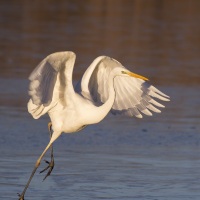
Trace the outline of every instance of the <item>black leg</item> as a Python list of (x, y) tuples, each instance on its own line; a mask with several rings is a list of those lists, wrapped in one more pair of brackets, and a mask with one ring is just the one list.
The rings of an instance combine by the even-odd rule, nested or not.
[(45, 149), (41, 155), (36, 162), (35, 166), (27, 183), (22, 193), (17, 195), (19, 195), (19, 200), (24, 200), (24, 196), (26, 191), (27, 190), (32, 179), (36, 171), (40, 164), (42, 158), (51, 145), (53, 143), (51, 142), (50, 142)]
[[(44, 160), (48, 165), (46, 168), (39, 172), (42, 173), (47, 170), (49, 171), (47, 173), (43, 180), (44, 181), (51, 173), (54, 167), (54, 162), (53, 149), (53, 145), (50, 146), (51, 150), (51, 161), (50, 162), (46, 160)], [(50, 140), (52, 136), (52, 124), (50, 121), (48, 124), (48, 128), (50, 135)]]
[[(36, 162), (36, 163), (29, 179), (22, 193), (20, 194), (19, 195), (19, 200), (24, 200), (24, 196), (34, 175), (36, 171), (40, 164), (41, 160), (47, 151), (52, 145), (55, 140), (61, 135), (61, 132), (53, 132), (49, 143), (46, 147), (45, 149)], [(52, 168), (51, 170), (51, 172), (53, 168), (51, 167)]]

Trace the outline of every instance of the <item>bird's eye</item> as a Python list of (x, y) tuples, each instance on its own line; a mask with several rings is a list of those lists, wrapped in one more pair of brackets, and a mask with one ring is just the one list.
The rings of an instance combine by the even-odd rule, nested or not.
[(121, 71), (122, 74), (128, 74), (124, 71)]

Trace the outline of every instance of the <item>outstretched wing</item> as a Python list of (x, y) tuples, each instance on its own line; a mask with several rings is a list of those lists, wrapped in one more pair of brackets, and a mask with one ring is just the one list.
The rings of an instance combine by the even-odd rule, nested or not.
[[(169, 101), (169, 97), (154, 87), (150, 85), (146, 82), (138, 78), (121, 76), (117, 76), (114, 80), (114, 87), (116, 94), (115, 100), (110, 113), (117, 114), (124, 114), (130, 116), (135, 116), (142, 119), (142, 113), (150, 116), (152, 115), (151, 111), (159, 113), (161, 111), (156, 107), (165, 107), (154, 99), (157, 99), (165, 101)], [(117, 67), (121, 67), (123, 71), (124, 67), (125, 68), (122, 64), (115, 60), (106, 56), (102, 56), (94, 60), (94, 61), (87, 70), (83, 76), (81, 85), (82, 89), (82, 95), (88, 98), (92, 98), (92, 100), (98, 104), (105, 103), (109, 96), (108, 89), (108, 81), (109, 75), (112, 70)]]
[(29, 94), (31, 98), (28, 103), (28, 110), (34, 118), (38, 118), (42, 115), (49, 111), (59, 100), (65, 102), (65, 93), (73, 90), (72, 83), (72, 73), (75, 60), (75, 54), (72, 52), (58, 52), (50, 55), (45, 58), (34, 70), (29, 77), (30, 82), (29, 89)]

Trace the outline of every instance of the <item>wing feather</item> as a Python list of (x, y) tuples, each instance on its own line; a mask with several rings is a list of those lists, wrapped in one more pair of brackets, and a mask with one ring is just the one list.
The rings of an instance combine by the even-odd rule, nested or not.
[(56, 80), (57, 74), (56, 70), (51, 66), (49, 62), (42, 62), (32, 73), (29, 78), (30, 81), (29, 92), (30, 95), (34, 104), (36, 105), (40, 105), (42, 104), (46, 106), (47, 104), (48, 106), (52, 98), (54, 85)]
[(45, 58), (33, 71), (29, 77), (30, 82), (29, 89), (29, 94), (31, 98), (28, 103), (28, 111), (32, 114), (34, 118), (38, 118), (42, 115), (49, 111), (58, 101), (58, 100), (65, 99), (66, 91), (72, 90), (72, 80), (71, 80), (73, 68), (75, 60), (75, 54), (72, 52), (58, 52), (50, 55)]
[[(152, 112), (160, 113), (160, 111), (157, 107), (163, 108), (165, 107), (156, 100), (169, 101), (169, 96), (168, 96), (153, 86), (142, 80), (137, 78), (131, 77), (117, 76), (114, 80), (114, 88), (116, 93), (115, 100), (112, 107), (111, 112), (113, 114), (123, 114), (129, 116), (135, 116), (142, 119), (142, 114), (149, 115), (147, 116), (152, 116)], [(110, 72), (116, 68), (116, 67), (124, 69), (125, 67), (120, 63), (114, 59), (104, 56), (96, 58), (87, 70), (83, 76), (81, 84), (82, 94), (88, 97), (89, 95), (92, 100), (101, 104), (106, 102), (109, 96), (108, 91), (108, 81)]]

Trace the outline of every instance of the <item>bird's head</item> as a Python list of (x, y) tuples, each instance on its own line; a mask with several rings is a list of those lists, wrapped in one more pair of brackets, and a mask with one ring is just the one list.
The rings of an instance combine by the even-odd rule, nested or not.
[(137, 74), (129, 71), (130, 70), (125, 69), (124, 70), (120, 70), (121, 74), (119, 75), (123, 76), (127, 76), (141, 79), (146, 81), (150, 80), (149, 79), (143, 76)]

